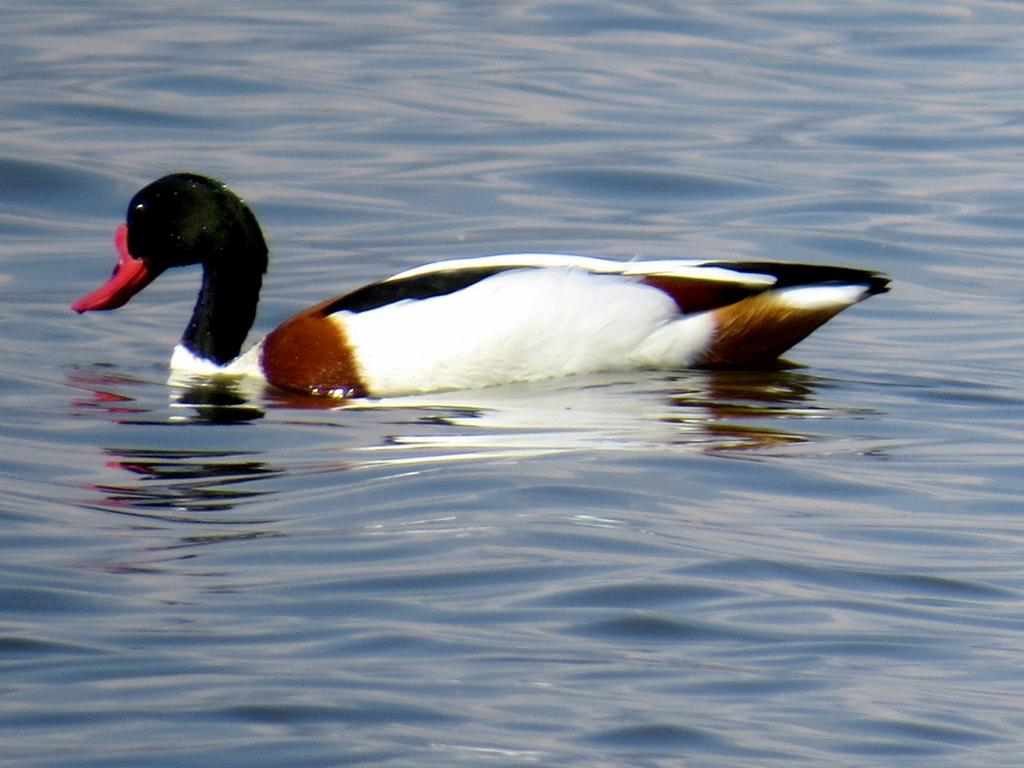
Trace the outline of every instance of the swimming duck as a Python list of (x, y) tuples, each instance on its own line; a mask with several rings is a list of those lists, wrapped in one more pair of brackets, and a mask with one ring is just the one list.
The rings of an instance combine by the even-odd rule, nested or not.
[(114, 239), (120, 259), (106, 284), (71, 305), (76, 312), (118, 309), (168, 268), (201, 263), (204, 275), (192, 317), (172, 355), (171, 368), (184, 374), (256, 376), (283, 390), (339, 398), (385, 396), (471, 388), (592, 372), (647, 368), (748, 368), (766, 366), (834, 315), (865, 298), (888, 290), (889, 278), (879, 273), (850, 268), (786, 263), (679, 260), (618, 261), (584, 256), (532, 253), (445, 260), (417, 267), (320, 303), (289, 319), (243, 354), (239, 353), (253, 323), (269, 251), (252, 209), (219, 180), (181, 172), (160, 178), (137, 192)]

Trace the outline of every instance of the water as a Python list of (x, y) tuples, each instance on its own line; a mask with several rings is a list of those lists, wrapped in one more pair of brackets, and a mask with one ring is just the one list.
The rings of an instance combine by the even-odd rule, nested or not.
[[(749, 766), (1019, 766), (1024, 730), (1022, 527), (1021, 167), (1022, 7), (1001, 2), (791, 3), (291, 3), (3, 3), (5, 45), (0, 51), (0, 479), (0, 758), (17, 766)], [(641, 372), (327, 408), (271, 395), (249, 399), (167, 386), (165, 361), (191, 309), (197, 273), (167, 275), (120, 312), (74, 317), (69, 302), (99, 284), (114, 262), (110, 238), (133, 191), (175, 169), (221, 176), (256, 206), (275, 253), (256, 330), (264, 333), (297, 309), (379, 276), (442, 257), (540, 249), (620, 257), (775, 258), (839, 263), (892, 273), (895, 291), (847, 312), (791, 354), (806, 367), (770, 373)]]

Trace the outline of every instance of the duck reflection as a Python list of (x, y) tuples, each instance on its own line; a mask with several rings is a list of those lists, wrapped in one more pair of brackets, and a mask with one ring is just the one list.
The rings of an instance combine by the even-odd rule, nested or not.
[[(244, 502), (252, 501), (269, 493), (250, 487), (243, 487), (255, 481), (280, 475), (283, 471), (274, 469), (261, 460), (244, 458), (246, 454), (212, 451), (156, 450), (120, 451), (106, 448), (105, 453), (111, 457), (106, 465), (126, 471), (144, 482), (91, 485), (93, 489), (104, 494), (107, 505), (116, 509), (146, 512), (161, 519), (214, 520), (210, 513), (225, 512)], [(217, 523), (238, 522), (234, 519), (219, 517)], [(245, 523), (255, 522), (251, 517), (246, 517)]]
[[(607, 374), (479, 390), (343, 403), (264, 392), (253, 395), (206, 381), (172, 387), (170, 399), (165, 384), (104, 373), (74, 378), (74, 385), (91, 393), (71, 401), (75, 416), (106, 417), (114, 428), (96, 425), (107, 470), (86, 487), (84, 506), (121, 516), (146, 539), (145, 546), (115, 556), (104, 567), (119, 570), (159, 570), (197, 556), (196, 548), (235, 541), (287, 536), (289, 527), (279, 523), (309, 513), (307, 490), (322, 499), (318, 476), (330, 488), (330, 476), (356, 488), (422, 473), (457, 472), (484, 463), (560, 455), (568, 472), (576, 455), (591, 458), (599, 452), (635, 452), (643, 461), (694, 453), (727, 456), (828, 439), (809, 430), (809, 421), (848, 416), (820, 396), (833, 383), (800, 369), (751, 372), (681, 372), (674, 374)], [(262, 417), (267, 423), (262, 429), (240, 427)], [(149, 531), (177, 532), (150, 538)]]
[(70, 387), (89, 393), (84, 396), (72, 398), (70, 412), (72, 416), (81, 416), (91, 412), (103, 412), (119, 419), (146, 412), (146, 408), (137, 402), (136, 398), (124, 392), (145, 384), (142, 380), (125, 375), (100, 369), (83, 369), (71, 372), (66, 379)]
[(265, 412), (260, 408), (249, 403), (250, 397), (234, 383), (198, 381), (184, 387), (178, 387), (174, 389), (175, 396), (172, 404), (180, 408), (189, 409), (191, 415), (179, 416), (178, 420), (187, 419), (195, 421), (221, 424), (246, 422), (263, 418)]
[[(129, 527), (146, 538), (145, 546), (120, 550), (99, 566), (106, 570), (119, 573), (156, 573), (166, 571), (174, 563), (193, 560), (198, 555), (197, 549), (225, 543), (283, 537), (275, 525), (280, 516), (267, 516), (268, 504), (255, 504), (273, 493), (259, 482), (283, 474), (253, 454), (207, 450), (105, 449), (106, 466), (127, 474), (120, 480), (93, 483), (85, 487), (91, 496), (100, 495), (102, 500), (89, 499), (84, 505), (131, 520)], [(220, 571), (204, 569), (192, 572), (196, 575), (215, 575)]]
[(781, 424), (826, 415), (831, 409), (815, 402), (816, 391), (828, 384), (826, 380), (801, 371), (781, 367), (775, 370), (753, 371), (713, 372), (708, 374), (706, 390), (688, 398), (675, 400), (675, 404), (685, 411), (698, 411), (693, 416), (702, 421), (710, 442), (709, 449), (716, 451), (749, 450), (774, 446), (809, 442), (813, 438), (805, 432), (783, 429)]
[(260, 419), (265, 415), (264, 409), (255, 403), (260, 394), (236, 380), (215, 380), (196, 377), (175, 379), (170, 382), (171, 397), (167, 405), (173, 410), (166, 420), (158, 415), (156, 409), (142, 405), (143, 391), (154, 384), (138, 378), (97, 369), (80, 369), (67, 376), (69, 385), (90, 394), (71, 400), (71, 415), (81, 415), (88, 412), (104, 412), (120, 423), (188, 422), (221, 424), (242, 423)]
[[(713, 372), (689, 371), (667, 376), (597, 376), (494, 388), (470, 392), (456, 392), (358, 402), (346, 406), (350, 409), (396, 410), (409, 416), (404, 431), (362, 450), (379, 460), (393, 463), (430, 461), (430, 457), (413, 449), (434, 449), (434, 459), (461, 459), (571, 451), (618, 450), (660, 451), (666, 448), (712, 452), (747, 450), (811, 441), (813, 436), (793, 428), (803, 419), (825, 416), (833, 410), (817, 402), (816, 393), (827, 381), (799, 370), (780, 369), (754, 372)], [(448, 429), (421, 429), (441, 425)]]
[[(162, 419), (156, 407), (148, 411), (125, 392), (143, 386), (130, 379), (103, 375), (92, 382), (92, 398), (74, 401), (80, 411), (104, 410), (119, 423), (170, 424), (241, 424), (268, 417), (297, 426), (358, 426), (358, 436), (330, 449), (334, 471), (370, 464), (424, 463), (545, 454), (553, 452), (608, 450), (660, 451), (666, 448), (716, 453), (747, 451), (813, 441), (815, 436), (799, 426), (809, 420), (842, 413), (821, 400), (820, 392), (832, 385), (828, 379), (797, 368), (751, 371), (604, 374), (463, 391), (345, 402), (262, 390), (248, 391), (237, 382), (179, 379), (172, 381), (167, 414)], [(179, 455), (166, 462), (137, 456), (123, 464), (126, 471), (168, 477), (183, 471)], [(198, 496), (194, 502), (201, 505), (232, 498), (222, 490)], [(213, 477), (225, 467), (216, 461), (201, 472)], [(236, 467), (250, 466), (254, 477), (265, 471), (241, 461)], [(137, 500), (137, 488), (120, 497)], [(202, 465), (201, 454), (191, 457)]]

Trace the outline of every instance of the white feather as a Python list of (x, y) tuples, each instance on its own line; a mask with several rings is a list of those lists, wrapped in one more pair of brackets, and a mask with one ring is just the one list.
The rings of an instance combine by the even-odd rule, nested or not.
[(173, 350), (170, 363), (171, 370), (186, 375), (206, 376), (218, 374), (264, 378), (260, 362), (262, 342), (255, 345), (246, 352), (223, 366), (203, 357), (199, 357), (182, 344), (176, 345)]
[(200, 376), (213, 375), (223, 372), (224, 368), (210, 360), (196, 355), (190, 350), (181, 344), (177, 344), (173, 350), (170, 362), (170, 367), (172, 371)]
[(727, 282), (743, 285), (760, 286), (772, 286), (776, 281), (775, 276), (736, 271), (725, 267), (701, 266), (708, 262), (697, 260), (654, 260), (625, 262), (593, 257), (561, 254), (521, 253), (446, 260), (423, 265), (397, 274), (386, 279), (390, 281), (437, 272), (494, 267), (536, 267), (573, 268), (588, 272), (609, 275), (613, 274), (636, 276), (669, 275)]
[(509, 381), (528, 381), (580, 373), (632, 368), (638, 365), (685, 366), (710, 339), (710, 318), (689, 318), (694, 322), (680, 325), (677, 306), (669, 296), (634, 279), (612, 274), (595, 274), (564, 267), (504, 271), (454, 293), (422, 300), (405, 300), (361, 313), (340, 312), (330, 317), (343, 327), (368, 390), (377, 395), (482, 387)]
[(806, 309), (810, 310), (849, 306), (859, 301), (867, 296), (866, 286), (853, 284), (851, 285), (816, 285), (783, 289), (777, 292), (779, 298), (784, 304), (797, 309)]

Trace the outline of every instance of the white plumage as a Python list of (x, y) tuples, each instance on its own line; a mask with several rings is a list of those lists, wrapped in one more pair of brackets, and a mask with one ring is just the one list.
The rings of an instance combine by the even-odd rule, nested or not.
[[(370, 391), (382, 394), (456, 388), (475, 388), (507, 381), (526, 381), (591, 371), (657, 366), (685, 366), (708, 341), (709, 322), (678, 323), (678, 309), (669, 295), (626, 276), (593, 273), (562, 266), (543, 269), (516, 269), (502, 272), (454, 293), (421, 300), (405, 300), (361, 313), (340, 312), (330, 318), (341, 325), (355, 353), (358, 367)], [(672, 330), (670, 337), (658, 332)]]

